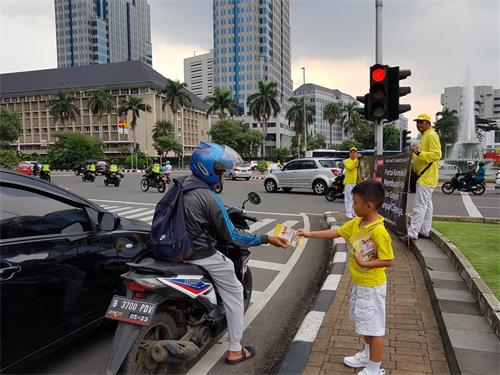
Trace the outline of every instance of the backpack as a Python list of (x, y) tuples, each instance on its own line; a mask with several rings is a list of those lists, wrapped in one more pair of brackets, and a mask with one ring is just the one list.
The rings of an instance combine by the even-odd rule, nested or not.
[(159, 258), (164, 258), (171, 261), (181, 261), (188, 259), (192, 256), (192, 242), (187, 233), (185, 219), (183, 193), (196, 189), (210, 189), (209, 185), (202, 181), (197, 181), (184, 185), (187, 175), (178, 179), (173, 179), (174, 185), (164, 196), (156, 206), (151, 229), (150, 246), (155, 256)]

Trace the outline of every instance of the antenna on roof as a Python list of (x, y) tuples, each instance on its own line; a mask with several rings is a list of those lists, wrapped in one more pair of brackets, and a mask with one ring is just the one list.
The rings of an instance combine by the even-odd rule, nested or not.
[(196, 56), (196, 51), (194, 49), (193, 54), (193, 56)]

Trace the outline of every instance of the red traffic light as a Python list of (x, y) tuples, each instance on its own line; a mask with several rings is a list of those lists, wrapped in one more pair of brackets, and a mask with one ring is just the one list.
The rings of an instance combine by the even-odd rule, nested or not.
[(372, 80), (376, 82), (380, 82), (385, 80), (386, 76), (386, 73), (385, 69), (380, 68), (376, 68), (378, 69), (373, 70), (372, 75)]

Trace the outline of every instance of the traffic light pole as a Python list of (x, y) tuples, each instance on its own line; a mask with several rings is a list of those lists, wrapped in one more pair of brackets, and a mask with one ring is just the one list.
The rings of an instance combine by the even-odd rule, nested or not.
[[(382, 12), (383, 0), (375, 0), (376, 10), (376, 64), (383, 64), (382, 51)], [(376, 155), (383, 155), (383, 128), (382, 121), (378, 120), (375, 124), (375, 149)]]

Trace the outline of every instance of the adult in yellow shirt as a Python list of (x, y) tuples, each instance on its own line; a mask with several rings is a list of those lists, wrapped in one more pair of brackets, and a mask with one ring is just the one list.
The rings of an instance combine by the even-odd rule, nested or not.
[[(421, 114), (415, 119), (417, 128), (422, 135), (419, 145), (413, 145), (412, 149), (413, 153), (412, 158), (412, 168), (414, 172), (422, 175), (417, 179), (415, 200), (414, 204), (412, 217), (407, 236), (400, 237), (405, 241), (416, 241), (418, 237), (429, 238), (431, 229), (433, 210), (432, 195), (434, 190), (437, 185), (439, 177), (439, 161), (442, 155), (440, 139), (438, 135), (431, 126), (431, 119), (429, 115), (425, 114)], [(430, 164), (432, 164), (424, 173), (423, 170)]]
[(344, 198), (346, 215), (349, 219), (353, 219), (355, 216), (353, 205), (352, 189), (353, 189), (357, 182), (357, 176), (359, 161), (358, 151), (356, 147), (351, 147), (349, 150), (349, 158), (344, 161), (345, 172), (344, 185), (345, 185), (344, 192)]

